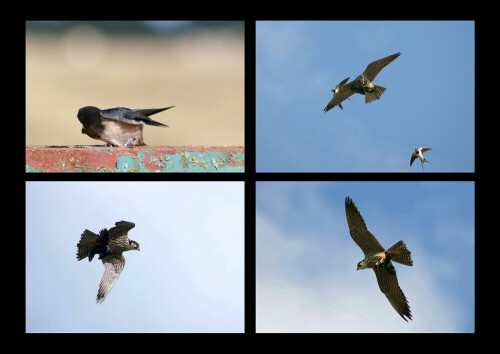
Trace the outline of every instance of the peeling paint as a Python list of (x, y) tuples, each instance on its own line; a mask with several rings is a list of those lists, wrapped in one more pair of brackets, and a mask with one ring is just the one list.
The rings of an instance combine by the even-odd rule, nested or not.
[[(65, 146), (61, 147), (43, 146), (26, 146), (26, 172), (244, 172), (244, 147), (175, 147), (153, 146), (119, 148), (102, 146)], [(205, 162), (210, 160), (211, 164)]]

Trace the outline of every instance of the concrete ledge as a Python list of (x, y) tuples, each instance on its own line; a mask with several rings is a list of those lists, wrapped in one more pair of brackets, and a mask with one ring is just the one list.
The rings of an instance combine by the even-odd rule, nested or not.
[(101, 146), (26, 146), (26, 172), (244, 172), (244, 147), (199, 147), (188, 146), (184, 147), (148, 146), (126, 148), (114, 147)]

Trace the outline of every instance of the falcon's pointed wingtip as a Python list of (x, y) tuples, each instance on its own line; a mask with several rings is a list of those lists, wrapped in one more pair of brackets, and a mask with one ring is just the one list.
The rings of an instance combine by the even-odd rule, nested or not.
[[(409, 318), (409, 320), (412, 320), (412, 316), (411, 313), (407, 313), (409, 314), (402, 314), (401, 316), (407, 323)], [(405, 317), (406, 315), (406, 319)]]

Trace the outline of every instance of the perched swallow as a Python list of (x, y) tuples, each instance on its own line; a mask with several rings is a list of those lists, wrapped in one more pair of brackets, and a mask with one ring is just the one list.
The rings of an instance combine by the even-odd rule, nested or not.
[(422, 169), (425, 161), (426, 162), (431, 163), (423, 157), (423, 152), (433, 149), (425, 147), (421, 147), (417, 149), (415, 149), (415, 151), (411, 156), (410, 166), (412, 166), (413, 163), (416, 158), (419, 158), (422, 164)]
[(338, 105), (341, 109), (340, 103), (351, 96), (356, 93), (365, 95), (365, 103), (369, 103), (375, 100), (378, 100), (386, 90), (386, 88), (373, 84), (372, 82), (384, 67), (400, 56), (401, 53), (397, 53), (390, 56), (380, 59), (369, 64), (366, 68), (364, 72), (351, 82), (342, 85), (335, 89), (334, 96), (323, 110), (327, 112)]
[(103, 141), (114, 146), (128, 146), (145, 145), (143, 138), (143, 125), (149, 125), (167, 127), (167, 125), (152, 120), (149, 116), (176, 106), (156, 109), (131, 109), (120, 107), (102, 110), (96, 107), (91, 106), (87, 106), (79, 109), (77, 117), (83, 126), (82, 130), (82, 134), (86, 134), (91, 138)]

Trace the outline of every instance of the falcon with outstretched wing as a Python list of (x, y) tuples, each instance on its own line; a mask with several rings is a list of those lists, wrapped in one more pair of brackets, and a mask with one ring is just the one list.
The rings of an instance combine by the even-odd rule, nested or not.
[(394, 54), (370, 63), (366, 68), (364, 72), (355, 79), (350, 82), (344, 84), (339, 87), (340, 83), (334, 91), (334, 95), (328, 104), (324, 109), (324, 112), (327, 112), (336, 106), (341, 107), (341, 102), (356, 93), (365, 95), (365, 103), (369, 103), (375, 100), (378, 100), (386, 90), (386, 88), (373, 84), (372, 82), (384, 67), (385, 67), (402, 54), (400, 53)]
[(400, 316), (406, 321), (412, 317), (408, 302), (403, 292), (399, 286), (395, 268), (392, 264), (393, 261), (410, 266), (414, 265), (410, 253), (403, 241), (400, 241), (387, 250), (384, 249), (373, 235), (369, 232), (363, 219), (351, 198), (346, 197), (345, 204), (346, 217), (351, 236), (355, 242), (361, 249), (366, 257), (358, 263), (357, 270), (371, 268), (374, 270), (380, 289)]
[(110, 230), (102, 229), (98, 235), (88, 230), (83, 231), (80, 241), (77, 245), (77, 260), (81, 260), (88, 257), (91, 262), (94, 255), (98, 254), (103, 263), (105, 270), (102, 278), (100, 282), (97, 298), (97, 303), (102, 302), (113, 287), (124, 267), (125, 263), (125, 259), (121, 253), (131, 250), (136, 250), (140, 251), (140, 246), (137, 242), (133, 241), (128, 238), (128, 231), (133, 228), (136, 224), (126, 221), (118, 221)]

